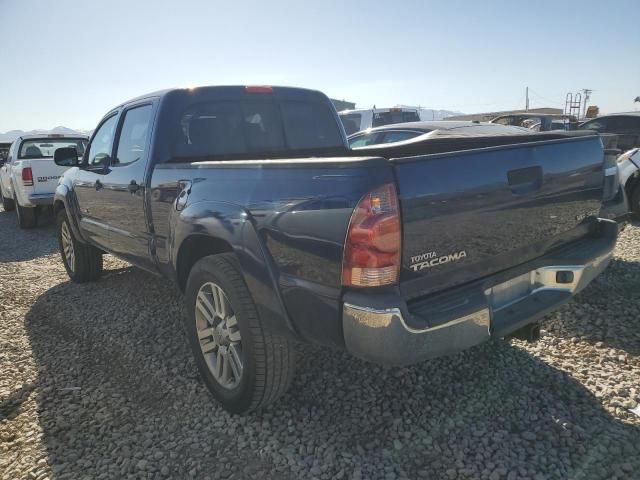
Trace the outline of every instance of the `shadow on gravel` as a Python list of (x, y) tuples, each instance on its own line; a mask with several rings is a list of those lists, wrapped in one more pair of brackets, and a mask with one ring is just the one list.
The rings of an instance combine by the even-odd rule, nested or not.
[(634, 356), (640, 355), (640, 262), (631, 262), (614, 258), (606, 271), (577, 296), (577, 298), (563, 309), (558, 321), (553, 321), (550, 330), (555, 334), (567, 337), (576, 337), (594, 344), (602, 342), (603, 346), (623, 350)]
[(108, 272), (97, 284), (59, 284), (38, 298), (25, 320), (38, 370), (37, 393), (39, 419), (54, 479), (105, 478), (405, 478), (532, 478), (539, 473), (545, 478), (627, 478), (640, 471), (640, 430), (610, 417), (590, 391), (568, 375), (503, 341), (491, 342), (461, 354), (402, 369), (384, 369), (356, 360), (345, 354), (302, 345), (298, 374), (289, 393), (277, 404), (249, 417), (229, 416), (213, 402), (198, 379), (181, 327), (182, 311), (181, 297), (165, 282), (134, 268)]
[(55, 229), (55, 225), (52, 213), (46, 213), (38, 217), (38, 227), (31, 229), (20, 229), (17, 224), (16, 212), (5, 212), (0, 205), (0, 262), (17, 262), (30, 260), (39, 257), (58, 252), (58, 246)]

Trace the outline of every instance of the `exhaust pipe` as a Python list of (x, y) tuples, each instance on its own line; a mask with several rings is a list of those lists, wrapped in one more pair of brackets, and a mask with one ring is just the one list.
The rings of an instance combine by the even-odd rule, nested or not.
[(507, 338), (514, 338), (525, 341), (530, 342), (537, 342), (540, 338), (540, 323), (532, 323), (527, 325), (526, 325), (508, 335)]

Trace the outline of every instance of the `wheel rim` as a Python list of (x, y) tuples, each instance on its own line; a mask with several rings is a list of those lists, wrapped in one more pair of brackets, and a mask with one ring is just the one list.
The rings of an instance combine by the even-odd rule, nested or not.
[(62, 223), (61, 230), (61, 237), (63, 252), (66, 261), (70, 271), (74, 272), (75, 268), (75, 255), (73, 243), (72, 239), (71, 234), (66, 221)]
[(244, 360), (241, 341), (241, 336), (235, 313), (224, 291), (215, 283), (207, 282), (201, 286), (196, 297), (195, 314), (196, 330), (201, 350), (209, 370), (217, 382), (226, 389), (232, 389), (238, 386), (242, 378)]

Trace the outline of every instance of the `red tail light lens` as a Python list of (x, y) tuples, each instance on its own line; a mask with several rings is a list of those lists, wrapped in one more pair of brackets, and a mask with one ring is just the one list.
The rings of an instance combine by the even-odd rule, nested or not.
[(28, 186), (33, 186), (33, 178), (32, 169), (29, 167), (22, 169), (22, 179), (23, 185)]
[(363, 287), (372, 287), (393, 284), (397, 282), (399, 277), (401, 249), (401, 229), (397, 193), (394, 184), (387, 184), (363, 196), (351, 216), (345, 245), (343, 265), (342, 282), (344, 286)]

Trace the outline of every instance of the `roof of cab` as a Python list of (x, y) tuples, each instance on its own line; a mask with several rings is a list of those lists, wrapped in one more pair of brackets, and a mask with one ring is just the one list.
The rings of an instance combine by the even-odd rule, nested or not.
[(117, 109), (129, 104), (139, 102), (148, 99), (162, 97), (177, 92), (194, 92), (194, 93), (207, 91), (211, 92), (224, 90), (231, 91), (235, 90), (240, 91), (253, 87), (270, 88), (275, 92), (286, 92), (286, 91), (302, 93), (319, 94), (325, 96), (321, 91), (297, 87), (281, 86), (253, 85), (210, 85), (208, 86), (201, 86), (174, 88), (165, 89), (152, 92), (130, 99), (120, 104), (112, 110)]

